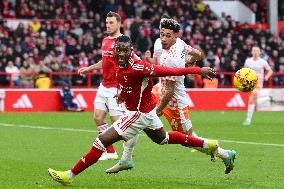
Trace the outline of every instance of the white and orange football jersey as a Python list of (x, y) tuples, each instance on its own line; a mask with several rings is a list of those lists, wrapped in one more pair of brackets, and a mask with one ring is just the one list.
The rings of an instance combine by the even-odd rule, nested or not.
[[(178, 38), (175, 44), (168, 49), (162, 49), (159, 59), (159, 64), (163, 66), (171, 67), (176, 68), (184, 68), (186, 63), (186, 56), (192, 49), (192, 47), (188, 45), (182, 40)], [(189, 106), (189, 98), (186, 92), (184, 84), (184, 76), (166, 76), (168, 77), (164, 77), (160, 78), (160, 89), (159, 87), (158, 93), (160, 97), (161, 98), (165, 92), (166, 88), (165, 84), (166, 80), (171, 80), (176, 81), (173, 97), (167, 105), (167, 107), (173, 110), (184, 108), (184, 107)]]

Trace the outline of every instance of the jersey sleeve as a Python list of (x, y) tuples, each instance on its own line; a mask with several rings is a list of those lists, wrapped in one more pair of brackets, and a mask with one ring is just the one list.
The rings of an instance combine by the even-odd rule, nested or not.
[(267, 61), (263, 60), (264, 68), (266, 71), (271, 70), (271, 68)]
[(161, 41), (160, 39), (157, 39), (154, 44), (154, 48), (153, 57), (158, 57), (160, 54), (162, 50)]
[(193, 48), (189, 45), (188, 46), (185, 42), (184, 44), (184, 48), (186, 56), (187, 55), (192, 52)]
[(136, 75), (137, 77), (146, 76), (164, 77), (167, 76), (180, 76), (190, 74), (201, 74), (201, 69), (200, 67), (180, 68), (171, 68), (164, 66), (157, 65), (151, 64), (145, 61), (140, 60), (140, 61), (135, 62), (131, 63), (132, 70), (131, 73), (132, 75)]
[(142, 60), (141, 59), (133, 50), (132, 52), (131, 57), (134, 62)]

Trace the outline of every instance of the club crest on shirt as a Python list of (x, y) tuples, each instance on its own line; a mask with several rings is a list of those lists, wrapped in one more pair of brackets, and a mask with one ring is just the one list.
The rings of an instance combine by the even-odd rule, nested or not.
[(123, 93), (128, 93), (126, 94), (132, 93), (133, 89), (133, 88), (128, 86), (124, 86), (120, 84), (119, 85), (119, 86), (121, 90)]

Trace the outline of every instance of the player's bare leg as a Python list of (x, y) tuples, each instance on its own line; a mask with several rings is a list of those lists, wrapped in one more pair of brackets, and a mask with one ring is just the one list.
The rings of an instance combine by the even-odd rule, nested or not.
[[(107, 114), (106, 111), (98, 109), (95, 109), (94, 112), (94, 120), (97, 126), (99, 134), (100, 133), (102, 133), (106, 131), (109, 127), (105, 119)], [(113, 146), (114, 145), (110, 145), (106, 150), (106, 152), (101, 156), (100, 160), (106, 160), (117, 159), (118, 157), (118, 156)], [(120, 117), (118, 115), (116, 120)], [(114, 117), (113, 119), (115, 119)]]
[(92, 147), (81, 159), (77, 161), (73, 168), (67, 171), (57, 171), (50, 168), (48, 170), (49, 175), (53, 178), (52, 179), (64, 185), (70, 184), (75, 176), (79, 174), (90, 166), (97, 162), (98, 160), (106, 149), (106, 147), (120, 140), (122, 140), (122, 138), (113, 127), (108, 128), (105, 132), (100, 134), (95, 140)]

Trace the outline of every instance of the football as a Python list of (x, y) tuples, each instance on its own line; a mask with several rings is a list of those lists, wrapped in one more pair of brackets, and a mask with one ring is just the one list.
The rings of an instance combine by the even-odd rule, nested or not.
[(257, 75), (255, 71), (249, 68), (242, 68), (235, 73), (234, 78), (234, 83), (235, 89), (236, 87), (239, 91), (246, 92), (250, 92), (254, 90), (257, 86), (258, 80)]

